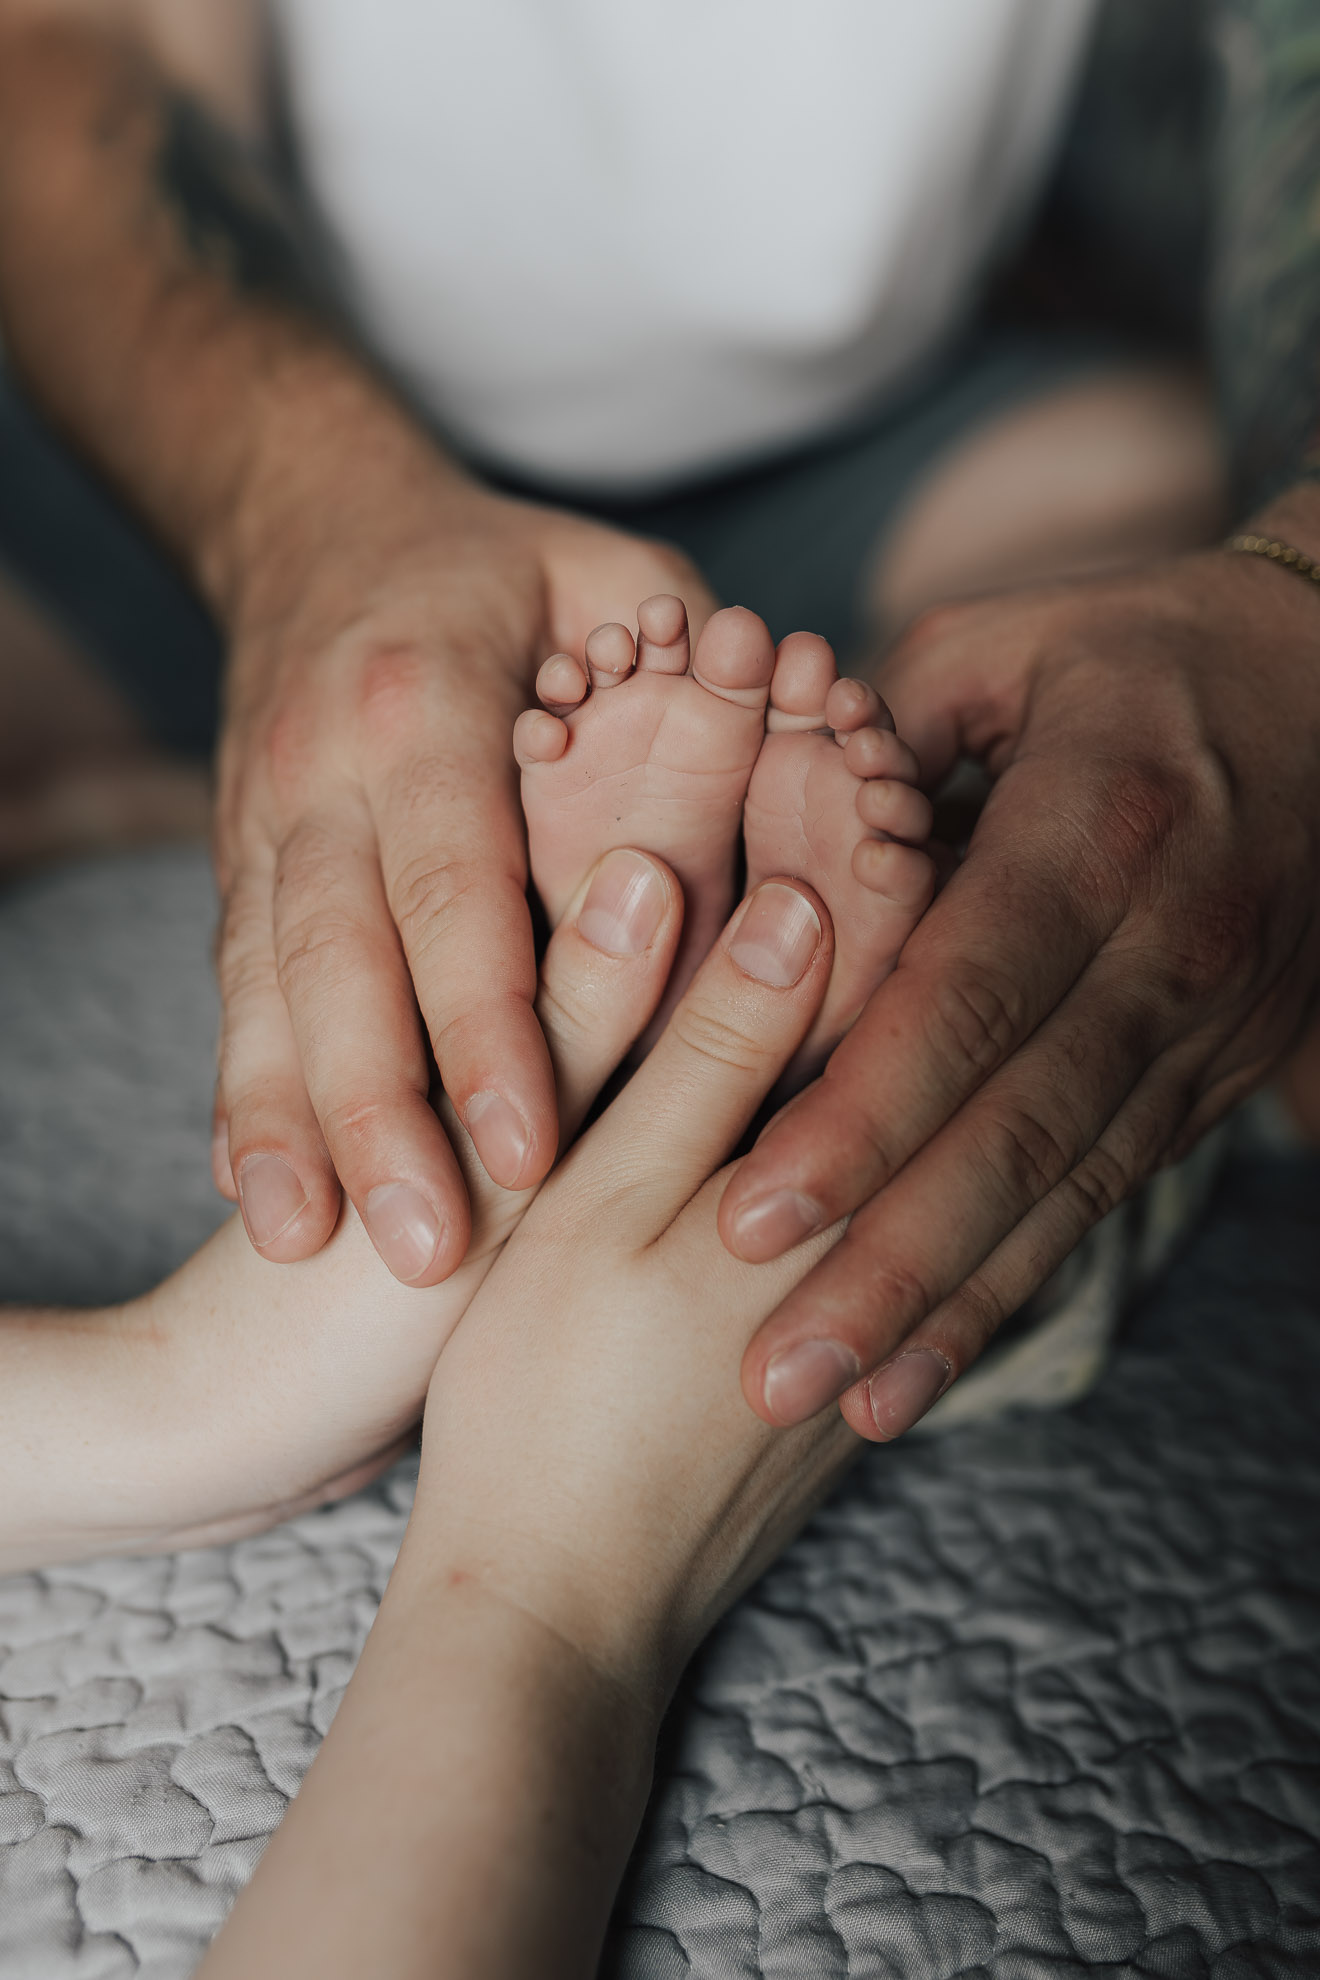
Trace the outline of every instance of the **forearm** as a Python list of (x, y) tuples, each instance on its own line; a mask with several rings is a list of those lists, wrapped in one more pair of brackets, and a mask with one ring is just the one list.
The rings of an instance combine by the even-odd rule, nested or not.
[(12, 5), (0, 7), (0, 305), (9, 355), (52, 415), (130, 498), (224, 614), (275, 519), (286, 535), (324, 476), (327, 457), (355, 459), (366, 479), (382, 452), (424, 450), (419, 434), (345, 338), (315, 262), (261, 153), (170, 78), (129, 18), (110, 8), (105, 21)]
[(657, 1723), (655, 1713), (593, 1670), (580, 1653), (527, 1611), (493, 1598), (474, 1580), (425, 1560), (411, 1531), (376, 1624), (328, 1739), (265, 1858), (201, 1971), (203, 1979), (335, 1980), (374, 1971), (395, 1980), (583, 1980), (594, 1972), (611, 1904), (646, 1803)]
[(388, 1274), (351, 1211), (323, 1252), (291, 1273), (258, 1257), (234, 1219), (158, 1290), (119, 1308), (75, 1312), (11, 1310), (0, 1314), (0, 1573), (63, 1559), (211, 1544), (257, 1530), (365, 1482), (408, 1438), (441, 1347), (491, 1260), (478, 1257), (433, 1293), (409, 1292)]

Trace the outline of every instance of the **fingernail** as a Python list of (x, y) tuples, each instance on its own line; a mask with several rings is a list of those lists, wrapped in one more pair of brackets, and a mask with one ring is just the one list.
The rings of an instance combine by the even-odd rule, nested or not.
[(871, 1409), (877, 1432), (884, 1441), (895, 1438), (909, 1430), (932, 1406), (949, 1382), (953, 1370), (943, 1356), (931, 1350), (919, 1349), (902, 1354), (876, 1372), (868, 1382)]
[(748, 976), (773, 987), (789, 988), (800, 980), (815, 954), (821, 938), (821, 922), (810, 904), (797, 890), (772, 882), (762, 885), (753, 896), (729, 946), (730, 956)]
[(667, 905), (667, 893), (659, 873), (651, 863), (630, 850), (610, 851), (599, 865), (577, 919), (578, 930), (585, 940), (606, 953), (623, 956), (644, 952), (655, 938)]
[(398, 1182), (375, 1187), (367, 1197), (363, 1216), (373, 1243), (392, 1274), (407, 1285), (425, 1273), (435, 1255), (441, 1235), (440, 1220), (430, 1203), (410, 1184)]
[(307, 1194), (295, 1171), (283, 1158), (271, 1153), (261, 1153), (248, 1157), (236, 1179), (244, 1220), (254, 1243), (263, 1248), (278, 1238), (296, 1218), (308, 1202)]
[(860, 1364), (855, 1354), (838, 1342), (825, 1339), (807, 1340), (772, 1357), (763, 1380), (763, 1397), (768, 1410), (778, 1423), (787, 1426), (806, 1421), (834, 1400), (860, 1375)]
[(762, 1262), (778, 1257), (821, 1227), (824, 1218), (820, 1206), (798, 1191), (785, 1189), (756, 1200), (740, 1209), (733, 1218), (732, 1229), (737, 1256), (748, 1262)]
[(487, 1090), (472, 1096), (464, 1112), (464, 1122), (488, 1175), (500, 1186), (511, 1189), (518, 1186), (531, 1144), (531, 1136), (520, 1114), (502, 1095)]

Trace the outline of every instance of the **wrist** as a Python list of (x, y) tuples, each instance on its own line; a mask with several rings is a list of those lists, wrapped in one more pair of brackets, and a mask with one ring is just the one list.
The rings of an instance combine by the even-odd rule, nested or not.
[(568, 1976), (594, 1973), (611, 1903), (646, 1803), (657, 1725), (532, 1613), (489, 1592), (479, 1577), (426, 1557), (410, 1530), (362, 1659), (311, 1773), (203, 1969), (208, 1978), (268, 1969), (275, 1949), (297, 1944), (298, 1959), (279, 1968), (324, 1979), (383, 1969), (405, 1980), (439, 1975), (494, 1980), (530, 1972)]
[(1294, 484), (1242, 523), (1241, 531), (1282, 541), (1293, 545), (1313, 561), (1320, 562), (1320, 480), (1305, 480)]
[(421, 506), (429, 513), (451, 503), (456, 515), (483, 494), (421, 429), (383, 385), (349, 354), (328, 343), (285, 353), (253, 389), (244, 422), (250, 435), (236, 473), (196, 541), (194, 563), (203, 592), (222, 623), (233, 631), (284, 616), (315, 573), (343, 573), (388, 531), (406, 526)]

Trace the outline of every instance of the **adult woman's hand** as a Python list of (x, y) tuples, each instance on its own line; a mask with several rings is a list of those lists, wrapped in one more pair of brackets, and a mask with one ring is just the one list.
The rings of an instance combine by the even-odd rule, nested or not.
[(369, 1968), (398, 1980), (499, 1980), (594, 1973), (606, 1916), (643, 1808), (659, 1716), (680, 1668), (717, 1615), (787, 1540), (860, 1445), (833, 1410), (794, 1432), (772, 1431), (749, 1410), (737, 1384), (740, 1355), (756, 1323), (833, 1240), (825, 1232), (782, 1261), (752, 1267), (733, 1260), (718, 1239), (717, 1208), (731, 1171), (722, 1165), (809, 1029), (829, 975), (833, 942), (819, 901), (799, 885), (772, 880), (739, 909), (643, 1066), (550, 1178), (441, 1356), (428, 1398), (421, 1477), (409, 1532), (362, 1662), (305, 1785), (202, 1970), (204, 1976), (350, 1976)]
[[(797, 1423), (842, 1392), (845, 1418), (866, 1437), (896, 1436), (921, 1415), (1097, 1219), (1257, 1083), (1295, 1035), (1320, 971), (1320, 595), (1254, 557), (1213, 552), (1134, 574), (944, 609), (918, 625), (886, 667), (882, 689), (934, 782), (962, 755), (983, 759), (998, 780), (959, 869), (817, 1084), (773, 1122), (725, 1195), (720, 1225), (735, 1256), (765, 1260), (854, 1211), (846, 1238), (761, 1329), (743, 1364), (745, 1395), (769, 1422)], [(1320, 497), (1314, 489), (1282, 502), (1260, 526), (1320, 553)]]
[[(411, 1443), (437, 1357), (535, 1193), (502, 1191), (487, 1179), (444, 1097), (437, 1103), (457, 1151), (474, 1210), (473, 1242), (460, 1268), (438, 1289), (400, 1287), (385, 1272), (351, 1207), (320, 1254), (293, 1273), (261, 1259), (234, 1218), (161, 1287), (116, 1309), (76, 1312), (0, 1311), (0, 1573), (61, 1559), (219, 1544), (355, 1490)], [(541, 967), (535, 1011), (552, 1059), (562, 1138), (570, 1143), (598, 1092), (646, 1027), (669, 981), (683, 915), (682, 889), (663, 861), (618, 848), (597, 862), (550, 939)]]

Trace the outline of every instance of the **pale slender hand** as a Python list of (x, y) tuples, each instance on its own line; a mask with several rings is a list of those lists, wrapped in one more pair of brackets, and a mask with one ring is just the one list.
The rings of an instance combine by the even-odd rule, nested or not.
[(683, 1664), (716, 1617), (788, 1539), (861, 1445), (833, 1411), (792, 1432), (772, 1431), (749, 1410), (738, 1388), (739, 1359), (754, 1327), (838, 1234), (826, 1232), (783, 1261), (749, 1267), (729, 1257), (716, 1230), (727, 1157), (813, 1023), (832, 965), (832, 938), (819, 900), (798, 883), (769, 881), (735, 914), (646, 1063), (550, 1178), (445, 1348), (428, 1398), (422, 1468), (410, 1529), (361, 1663), (305, 1784), (202, 1969), (206, 1980), (354, 1976), (369, 1970), (396, 1980), (517, 1980), (529, 1973), (581, 1980), (594, 1971), (606, 1917), (643, 1809), (658, 1718)]
[[(444, 1113), (474, 1203), (474, 1241), (461, 1267), (438, 1289), (402, 1288), (388, 1276), (350, 1207), (324, 1250), (294, 1273), (261, 1259), (234, 1219), (157, 1291), (109, 1312), (0, 1312), (0, 1571), (97, 1554), (219, 1544), (355, 1490), (410, 1443), (437, 1357), (535, 1192), (509, 1193), (487, 1181), (451, 1111)], [(598, 1090), (648, 1022), (669, 977), (682, 919), (682, 890), (662, 862), (616, 849), (588, 876), (546, 950), (535, 1009), (554, 1066), (561, 1135), (570, 1141)]]
[(769, 1422), (796, 1423), (841, 1394), (846, 1420), (868, 1438), (896, 1436), (921, 1415), (1096, 1220), (1257, 1083), (1294, 1036), (1320, 970), (1320, 601), (1297, 580), (1247, 558), (1216, 551), (1141, 573), (945, 609), (921, 622), (885, 667), (881, 688), (934, 782), (962, 755), (984, 759), (997, 781), (964, 861), (816, 1085), (771, 1123), (723, 1201), (720, 1228), (736, 1256), (763, 1260), (854, 1211), (846, 1237), (761, 1329), (743, 1364), (745, 1395)]
[(411, 1286), (435, 1284), (456, 1268), (468, 1245), (468, 1208), (455, 1156), (430, 1103), (431, 1057), (490, 1177), (509, 1190), (539, 1183), (554, 1160), (557, 1135), (550, 1061), (533, 1009), (535, 982), (524, 835), (509, 739), (538, 663), (555, 646), (580, 654), (589, 630), (659, 588), (680, 590), (700, 623), (712, 601), (677, 553), (545, 510), (487, 496), (457, 476), (402, 424), (391, 448), (315, 490), (319, 524), (304, 555), (250, 553), (251, 570), (237, 596), (230, 710), (222, 751), (215, 849), (225, 908), (218, 960), (224, 1011), (215, 1150), (217, 1184), (239, 1199), (250, 1237), (270, 1260), (302, 1260), (324, 1243), (338, 1218), (341, 1182), (391, 1272)]

